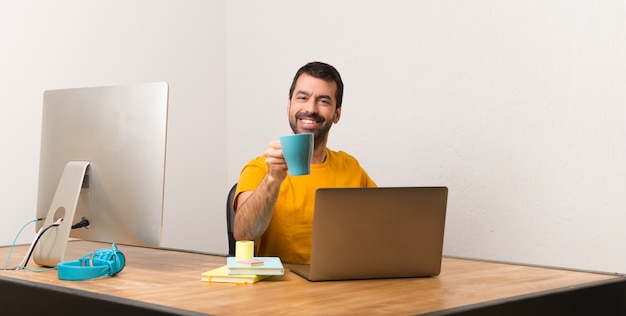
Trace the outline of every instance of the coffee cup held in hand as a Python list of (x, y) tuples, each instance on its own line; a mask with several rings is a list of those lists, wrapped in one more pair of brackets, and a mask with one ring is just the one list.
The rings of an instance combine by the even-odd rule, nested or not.
[(314, 139), (313, 134), (307, 133), (302, 134), (297, 134), (281, 136), (280, 139), (283, 155), (287, 165), (288, 171), (291, 176), (306, 175), (310, 174), (310, 168), (314, 145), (313, 141)]

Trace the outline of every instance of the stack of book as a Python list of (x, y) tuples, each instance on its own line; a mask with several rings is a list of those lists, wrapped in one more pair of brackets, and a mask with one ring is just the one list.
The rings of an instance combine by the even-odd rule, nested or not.
[(201, 281), (209, 282), (228, 283), (255, 283), (273, 275), (284, 275), (284, 268), (279, 257), (255, 257), (250, 260), (243, 260), (237, 261), (236, 257), (228, 257), (226, 265), (201, 273)]

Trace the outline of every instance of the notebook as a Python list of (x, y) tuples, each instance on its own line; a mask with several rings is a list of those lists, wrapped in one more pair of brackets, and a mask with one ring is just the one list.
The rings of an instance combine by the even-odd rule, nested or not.
[(321, 188), (316, 191), (314, 211), (310, 265), (290, 265), (288, 269), (310, 281), (416, 277), (426, 277), (440, 275), (448, 191), (447, 187), (379, 187), (377, 188)]

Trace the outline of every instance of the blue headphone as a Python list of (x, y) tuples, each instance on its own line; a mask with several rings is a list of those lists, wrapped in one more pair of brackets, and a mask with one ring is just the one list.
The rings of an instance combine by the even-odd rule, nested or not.
[(113, 276), (122, 271), (125, 265), (125, 257), (114, 243), (111, 248), (103, 248), (84, 256), (77, 260), (61, 262), (57, 265), (58, 274), (58, 278), (62, 280), (84, 280), (106, 276)]

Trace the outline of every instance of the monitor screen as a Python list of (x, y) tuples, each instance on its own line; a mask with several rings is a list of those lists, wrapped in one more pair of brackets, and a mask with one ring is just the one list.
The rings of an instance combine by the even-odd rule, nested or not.
[[(38, 222), (37, 232), (59, 220), (59, 225), (48, 230), (40, 236), (33, 252), (33, 259), (39, 265), (54, 266), (62, 260), (69, 237), (87, 240), (151, 247), (160, 247), (161, 237), (164, 191), (168, 102), (168, 84), (163, 82), (128, 85), (52, 90), (44, 91), (38, 196), (36, 216), (46, 220)], [(72, 230), (71, 226), (80, 223), (85, 218), (90, 225)]]

